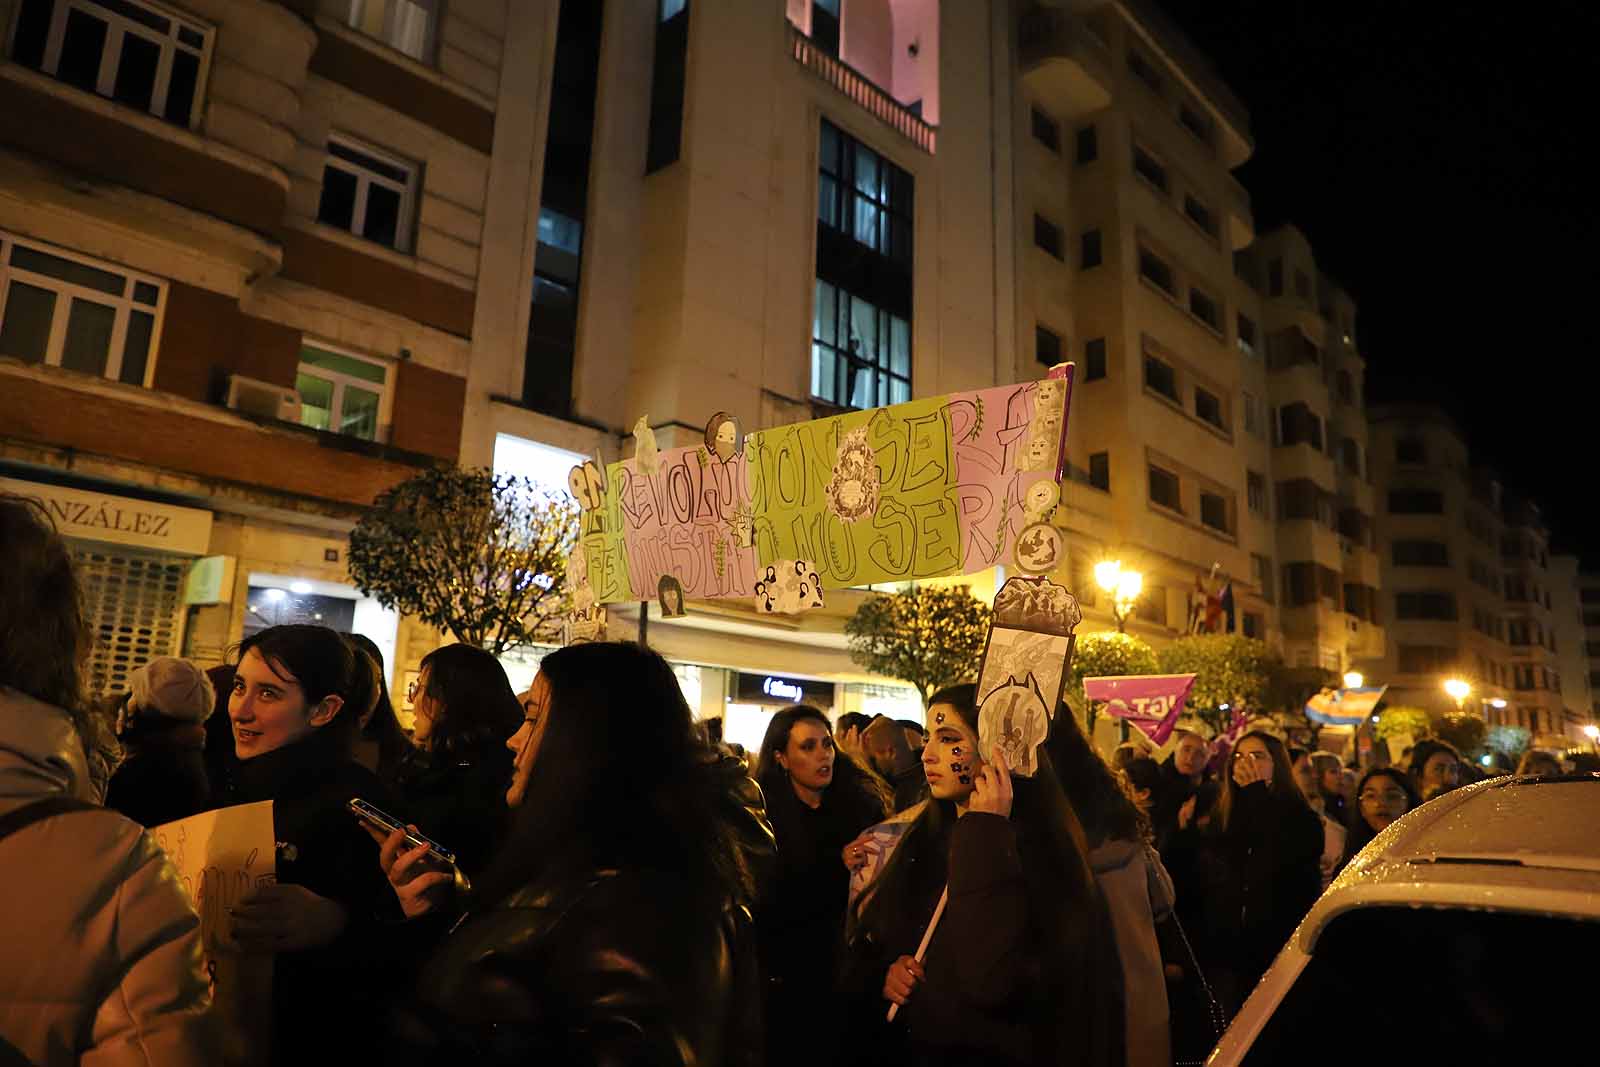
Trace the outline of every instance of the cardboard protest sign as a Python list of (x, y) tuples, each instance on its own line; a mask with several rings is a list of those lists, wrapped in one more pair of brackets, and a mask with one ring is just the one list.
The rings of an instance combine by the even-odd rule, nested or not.
[(271, 998), (273, 955), (241, 953), (233, 940), (229, 909), (255, 888), (274, 883), (276, 856), (272, 801), (266, 801), (208, 811), (149, 829), (152, 838), (167, 854), (190, 901), (199, 916), (203, 949), (212, 984), (213, 1004), (223, 1035), (226, 1064), (262, 1064), (270, 1062), (270, 1013), (261, 1009)]
[(1074, 641), (1073, 630), (1083, 617), (1076, 599), (1063, 587), (1045, 578), (1009, 578), (995, 598), (994, 616), (979, 673), (978, 689), (980, 750), (986, 759), (996, 746), (1000, 747), (1013, 774), (1031, 778), (1037, 767), (1037, 749), (1044, 741), (1063, 692)]
[(1093, 677), (1083, 678), (1086, 699), (1106, 702), (1108, 715), (1126, 719), (1159, 746), (1166, 743), (1184, 709), (1184, 702), (1198, 675), (1192, 674), (1177, 675), (1152, 675)]
[[(1053, 507), (1057, 490), (1032, 490), (1040, 481), (1056, 485), (1070, 382), (1066, 377), (949, 394), (745, 434), (731, 413), (713, 415), (703, 442), (659, 452), (654, 462), (619, 461), (598, 472), (590, 463), (574, 470), (572, 481), (582, 508), (583, 579), (599, 604), (653, 599), (662, 575), (674, 575), (689, 599), (749, 597), (766, 570), (788, 560), (811, 563), (823, 590), (970, 573), (1013, 561), (1019, 536)], [(1041, 562), (1053, 550), (1048, 533), (1037, 532), (1027, 558)]]

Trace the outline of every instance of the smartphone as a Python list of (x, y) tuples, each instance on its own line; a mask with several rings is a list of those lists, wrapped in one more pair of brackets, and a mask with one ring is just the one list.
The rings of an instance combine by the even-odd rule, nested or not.
[(347, 805), (350, 812), (359, 819), (388, 835), (398, 830), (403, 833), (410, 848), (425, 846), (429, 849), (428, 857), (446, 866), (454, 867), (456, 860), (455, 854), (421, 833), (407, 828), (400, 820), (360, 798), (352, 798)]

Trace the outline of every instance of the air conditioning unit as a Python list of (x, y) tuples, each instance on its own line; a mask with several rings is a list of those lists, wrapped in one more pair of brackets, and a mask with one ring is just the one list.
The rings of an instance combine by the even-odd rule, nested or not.
[(236, 374), (229, 376), (229, 383), (225, 401), (227, 408), (249, 415), (298, 423), (301, 413), (301, 400), (294, 389)]

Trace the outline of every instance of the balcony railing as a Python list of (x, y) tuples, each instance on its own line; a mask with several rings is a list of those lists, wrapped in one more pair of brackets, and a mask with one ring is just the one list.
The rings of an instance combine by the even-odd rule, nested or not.
[(919, 117), (854, 68), (819, 47), (793, 23), (788, 24), (790, 54), (795, 60), (931, 156), (936, 150), (937, 129)]

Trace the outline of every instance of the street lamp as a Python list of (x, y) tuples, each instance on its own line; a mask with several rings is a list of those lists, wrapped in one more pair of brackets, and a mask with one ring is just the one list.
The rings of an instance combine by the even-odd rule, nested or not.
[(1139, 572), (1123, 569), (1120, 561), (1106, 560), (1095, 565), (1094, 574), (1097, 585), (1111, 596), (1113, 613), (1119, 633), (1125, 632), (1126, 621), (1134, 612), (1142, 587), (1143, 577)]
[(1343, 679), (1344, 684), (1347, 689), (1359, 689), (1363, 687), (1365, 681), (1364, 676), (1361, 672), (1352, 670), (1344, 674)]
[(1465, 699), (1470, 695), (1472, 688), (1470, 684), (1460, 678), (1450, 678), (1443, 683), (1443, 687), (1446, 692), (1456, 703), (1458, 710), (1463, 708)]
[(1581, 728), (1583, 732), (1589, 739), (1593, 747), (1600, 751), (1600, 727), (1592, 723)]

